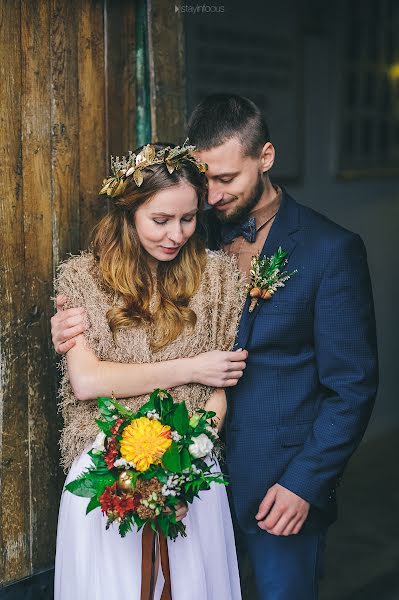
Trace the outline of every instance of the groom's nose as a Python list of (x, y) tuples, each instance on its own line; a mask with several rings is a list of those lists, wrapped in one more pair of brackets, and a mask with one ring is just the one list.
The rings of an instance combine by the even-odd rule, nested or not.
[(212, 206), (213, 206), (223, 199), (223, 192), (214, 182), (208, 181), (208, 204)]

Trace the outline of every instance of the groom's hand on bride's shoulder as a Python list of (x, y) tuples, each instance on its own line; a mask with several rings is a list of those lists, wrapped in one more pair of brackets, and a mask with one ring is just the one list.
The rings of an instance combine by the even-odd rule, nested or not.
[(84, 332), (87, 328), (87, 323), (85, 317), (85, 310), (82, 308), (77, 308), (63, 309), (67, 299), (65, 296), (58, 295), (56, 298), (56, 313), (51, 319), (51, 327), (52, 339), (55, 351), (61, 355), (69, 351), (75, 344), (75, 337)]
[(299, 533), (308, 515), (310, 504), (299, 496), (279, 484), (274, 484), (268, 491), (260, 505), (256, 518), (258, 522), (258, 526), (270, 534), (280, 536), (286, 536)]

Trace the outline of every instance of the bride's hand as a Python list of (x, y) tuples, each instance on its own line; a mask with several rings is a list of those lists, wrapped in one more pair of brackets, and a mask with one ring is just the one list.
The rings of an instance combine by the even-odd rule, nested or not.
[(246, 366), (246, 360), (249, 353), (245, 350), (231, 352), (215, 350), (203, 353), (189, 359), (192, 367), (192, 382), (201, 384), (217, 388), (223, 388), (235, 386), (241, 377)]
[[(183, 503), (180, 503), (175, 506), (176, 520), (178, 522), (185, 518), (188, 512), (188, 508), (187, 504)], [(166, 514), (169, 514), (173, 511), (168, 507), (167, 507), (162, 511)]]

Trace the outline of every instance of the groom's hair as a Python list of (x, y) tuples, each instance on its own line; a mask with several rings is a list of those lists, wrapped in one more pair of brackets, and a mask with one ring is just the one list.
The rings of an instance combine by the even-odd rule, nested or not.
[(200, 150), (207, 150), (221, 145), (228, 140), (235, 137), (239, 139), (247, 156), (257, 156), (266, 142), (270, 141), (269, 129), (263, 116), (257, 105), (247, 98), (238, 95), (228, 94), (214, 94), (207, 97), (196, 106), (189, 120), (188, 127), (188, 135), (190, 143), (195, 145)]

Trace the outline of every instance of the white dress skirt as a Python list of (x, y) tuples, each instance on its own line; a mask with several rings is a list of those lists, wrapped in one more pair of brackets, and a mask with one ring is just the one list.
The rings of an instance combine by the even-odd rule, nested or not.
[[(140, 600), (141, 588), (141, 533), (134, 530), (128, 533), (125, 538), (120, 538), (116, 524), (105, 530), (106, 518), (99, 508), (85, 516), (88, 499), (76, 496), (64, 490), (61, 499), (58, 524), (55, 572), (55, 600)], [(168, 540), (172, 600), (241, 600), (240, 583), (232, 523), (225, 486), (214, 483), (209, 491), (203, 492), (190, 506), (185, 521), (187, 538), (178, 537), (175, 541)], [(69, 483), (92, 463), (86, 452), (74, 461), (65, 483)], [(159, 568), (154, 600), (159, 600), (163, 586), (163, 575)]]

